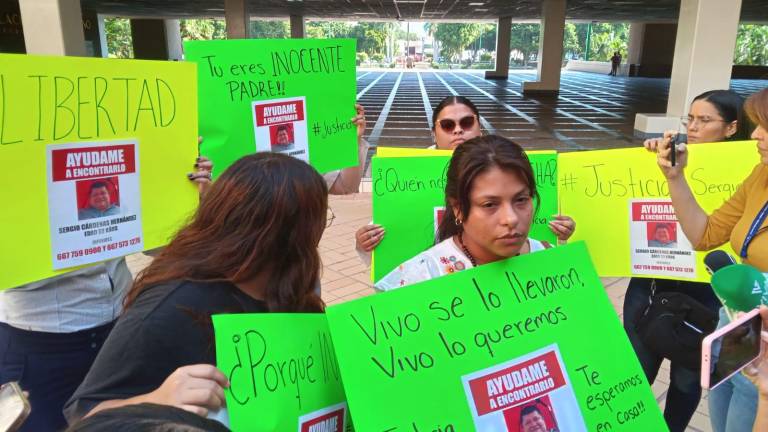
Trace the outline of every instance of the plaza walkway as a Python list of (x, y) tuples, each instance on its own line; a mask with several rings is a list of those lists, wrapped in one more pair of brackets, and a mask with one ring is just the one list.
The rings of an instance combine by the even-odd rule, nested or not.
[[(520, 82), (536, 78), (532, 72), (513, 73), (507, 81), (485, 80), (481, 72), (359, 71), (357, 75), (358, 100), (366, 107), (368, 120), (368, 138), (374, 153), (377, 145), (422, 148), (431, 145), (430, 129), (431, 109), (445, 96), (456, 94), (470, 97), (481, 111), (483, 129), (506, 136), (531, 149), (553, 149), (564, 151), (625, 147), (641, 144), (632, 136), (635, 113), (665, 112), (669, 80), (661, 79), (613, 77), (603, 75), (564, 71), (562, 78), (562, 89), (559, 97), (522, 97)], [(345, 196), (332, 196), (329, 201), (336, 217), (332, 226), (325, 231), (320, 247), (324, 270), (321, 281), (323, 299), (330, 305), (374, 294), (368, 271), (354, 251), (354, 232), (372, 219), (370, 192)], [(628, 278), (603, 278), (603, 283), (617, 313), (621, 318), (623, 301)], [(710, 431), (706, 393), (688, 429), (692, 432)], [(665, 363), (653, 388), (658, 404), (663, 407), (669, 382), (669, 364)], [(766, 80), (734, 80), (730, 86), (744, 97), (767, 86)], [(135, 273), (148, 264), (151, 259), (142, 253), (128, 257), (129, 267)], [(363, 181), (362, 191), (370, 190), (370, 183)]]

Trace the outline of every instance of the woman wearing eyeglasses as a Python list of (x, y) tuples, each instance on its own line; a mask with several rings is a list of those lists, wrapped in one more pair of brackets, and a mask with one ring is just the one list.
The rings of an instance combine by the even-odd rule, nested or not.
[[(684, 294), (711, 310), (714, 315), (721, 306), (709, 283), (668, 280), (664, 279), (631, 278), (623, 305), (624, 326), (626, 331), (649, 382), (653, 383), (664, 359), (663, 355), (654, 352), (646, 346), (637, 330), (638, 325), (647, 310), (653, 293), (676, 292)], [(743, 119), (743, 99), (733, 91), (716, 90), (706, 92), (696, 97), (690, 107), (689, 115), (681, 119), (687, 133), (688, 143), (695, 144), (747, 139), (746, 123)], [(670, 384), (667, 395), (664, 416), (669, 428), (673, 432), (685, 430), (699, 403), (701, 396), (701, 388), (699, 383), (700, 369), (694, 369), (680, 365), (673, 361), (671, 365)], [(644, 144), (651, 152), (668, 145), (671, 138), (676, 132), (669, 131), (664, 137), (646, 140)], [(714, 393), (722, 390), (718, 389), (710, 393), (710, 406), (717, 397)], [(718, 417), (710, 408), (712, 422)], [(698, 239), (688, 237), (694, 245)], [(715, 431), (720, 432), (726, 430), (716, 427)], [(684, 222), (681, 217), (681, 223), (685, 232)], [(676, 198), (673, 194), (673, 205)]]
[[(428, 148), (432, 149), (443, 150), (453, 150), (467, 140), (483, 135), (480, 125), (480, 112), (472, 101), (462, 96), (450, 96), (443, 99), (435, 108), (432, 115), (432, 136), (435, 144)], [(366, 262), (370, 262), (370, 253), (378, 246), (385, 234), (385, 228), (379, 225), (369, 224), (358, 229), (355, 235), (357, 251)], [(571, 237), (575, 229), (575, 222), (569, 216), (557, 215), (549, 224), (550, 229), (556, 234), (559, 240), (564, 241)]]

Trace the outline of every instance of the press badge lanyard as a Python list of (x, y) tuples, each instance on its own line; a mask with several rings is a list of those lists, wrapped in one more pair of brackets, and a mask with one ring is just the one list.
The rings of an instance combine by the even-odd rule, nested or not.
[(768, 216), (768, 200), (762, 208), (758, 213), (749, 230), (745, 238), (740, 254), (741, 258), (747, 258), (747, 250), (750, 243), (754, 238), (760, 230), (760, 228)]

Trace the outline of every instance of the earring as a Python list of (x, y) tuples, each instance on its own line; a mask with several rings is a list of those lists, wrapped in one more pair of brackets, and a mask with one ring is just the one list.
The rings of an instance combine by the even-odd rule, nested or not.
[(458, 218), (455, 218), (455, 225), (457, 226), (461, 226), (462, 222), (460, 218), (456, 217)]

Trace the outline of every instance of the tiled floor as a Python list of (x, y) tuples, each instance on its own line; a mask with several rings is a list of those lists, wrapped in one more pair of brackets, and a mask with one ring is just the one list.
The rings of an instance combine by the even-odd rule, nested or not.
[[(320, 245), (320, 249), (324, 267), (322, 278), (322, 298), (329, 304), (339, 303), (374, 294), (367, 269), (354, 250), (354, 231), (371, 220), (371, 196), (368, 192), (346, 196), (331, 196), (330, 205), (336, 216), (333, 225), (326, 230)], [(604, 278), (603, 283), (616, 311), (620, 316), (624, 296), (628, 280), (624, 278)], [(687, 431), (711, 431), (705, 395)], [(659, 404), (663, 407), (669, 380), (669, 366), (665, 363), (653, 387), (654, 393)], [(135, 273), (148, 264), (152, 259), (142, 254), (138, 254), (128, 257), (129, 268)]]
[[(669, 83), (669, 79), (615, 77), (599, 74), (562, 71), (560, 96), (522, 96), (521, 82), (535, 80), (534, 71), (511, 71), (509, 80), (486, 80), (481, 71), (392, 71), (372, 70), (357, 72), (358, 101), (366, 108), (369, 123), (371, 144), (385, 146), (426, 147), (431, 144), (430, 126), (432, 108), (444, 97), (454, 94), (469, 97), (479, 108), (484, 129), (512, 139), (527, 148), (572, 151), (585, 149), (623, 147), (640, 143), (633, 136), (635, 113), (665, 113)], [(732, 80), (731, 88), (745, 96), (768, 86), (768, 80)]]

